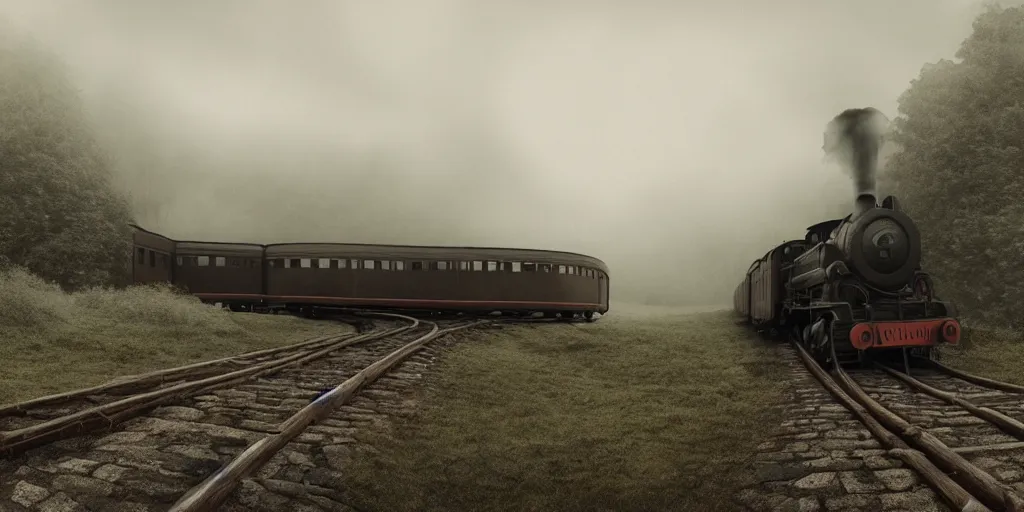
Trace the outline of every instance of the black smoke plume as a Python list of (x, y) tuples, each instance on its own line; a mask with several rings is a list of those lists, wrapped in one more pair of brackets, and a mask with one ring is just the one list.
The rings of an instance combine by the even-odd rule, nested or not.
[(878, 169), (879, 152), (882, 145), (889, 121), (881, 112), (871, 107), (863, 108), (847, 109), (831, 120), (825, 131), (823, 149), (828, 157), (834, 160), (850, 173), (854, 181), (856, 213), (875, 207), (876, 195), (876, 177)]

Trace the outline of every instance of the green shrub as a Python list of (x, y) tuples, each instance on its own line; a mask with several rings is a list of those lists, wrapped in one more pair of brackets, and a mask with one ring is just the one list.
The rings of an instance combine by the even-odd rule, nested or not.
[(134, 325), (157, 326), (164, 329), (177, 330), (184, 329), (215, 334), (236, 333), (241, 329), (226, 310), (205, 304), (193, 296), (181, 293), (167, 285), (141, 285), (120, 289), (96, 287), (69, 293), (20, 267), (0, 271), (0, 326), (17, 328), (24, 332), (52, 332), (58, 330), (82, 331), (101, 325), (113, 324), (128, 329)]
[(219, 334), (239, 331), (240, 327), (232, 321), (227, 310), (204, 304), (196, 297), (182, 293), (166, 285), (138, 285), (119, 290), (108, 288), (93, 288), (77, 292), (72, 295), (75, 305), (85, 315), (119, 322), (148, 324), (176, 328), (193, 328)]
[(73, 299), (54, 284), (49, 283), (21, 268), (15, 268), (0, 271), (0, 325), (49, 330), (69, 322), (75, 303)]

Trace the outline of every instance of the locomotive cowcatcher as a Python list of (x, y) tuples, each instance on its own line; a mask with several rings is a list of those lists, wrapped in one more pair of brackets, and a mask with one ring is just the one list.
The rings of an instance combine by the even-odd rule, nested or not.
[(906, 364), (908, 354), (934, 358), (937, 343), (958, 344), (961, 331), (954, 304), (937, 298), (931, 277), (921, 269), (921, 242), (918, 229), (893, 196), (887, 196), (878, 206), (874, 190), (874, 178), (882, 137), (876, 121), (881, 114), (871, 108), (847, 110), (833, 120), (825, 134), (825, 151), (850, 165), (857, 191), (854, 211), (844, 218), (826, 221), (808, 227), (804, 239), (784, 242), (753, 263), (734, 293), (734, 309), (760, 331), (789, 336), (808, 349), (818, 361), (842, 364), (861, 361), (872, 355), (901, 352)]

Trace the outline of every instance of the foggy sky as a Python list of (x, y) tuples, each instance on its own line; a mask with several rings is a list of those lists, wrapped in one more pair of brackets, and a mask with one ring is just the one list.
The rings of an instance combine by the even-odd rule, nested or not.
[(612, 268), (613, 289), (639, 298), (669, 296), (693, 301), (704, 292), (725, 303), (749, 262), (783, 239), (801, 237), (805, 226), (845, 212), (854, 195), (850, 179), (825, 165), (821, 151), (824, 124), (845, 108), (873, 106), (894, 118), (897, 99), (925, 63), (952, 57), (981, 7), (975, 0), (922, 0), (686, 2), (663, 0), (512, 1), (458, 0), (268, 1), (0, 0), (0, 13), (67, 61), (145, 227), (176, 238), (268, 242), (301, 240), (536, 247), (583, 252), (604, 259)]

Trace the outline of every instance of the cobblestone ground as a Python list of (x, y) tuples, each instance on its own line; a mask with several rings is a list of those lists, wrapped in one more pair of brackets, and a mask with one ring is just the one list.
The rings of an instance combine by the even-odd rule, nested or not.
[[(1018, 438), (1008, 434), (985, 420), (974, 416), (967, 411), (919, 392), (914, 392), (891, 377), (877, 373), (867, 375), (851, 374), (863, 387), (876, 389), (875, 398), (885, 406), (918, 426), (922, 427), (977, 466), (1020, 494), (1024, 494), (1024, 447)], [(1024, 396), (984, 388), (931, 370), (912, 370), (912, 376), (933, 387), (958, 394), (975, 405), (989, 407), (1020, 421), (1024, 421)]]
[[(773, 437), (759, 446), (747, 485), (736, 497), (739, 509), (761, 511), (908, 511), (921, 512), (950, 510), (912, 469), (903, 467), (902, 461), (890, 456), (853, 415), (835, 401), (831, 396), (806, 369), (791, 347), (779, 346), (781, 356), (789, 368), (789, 392), (779, 411), (785, 419), (775, 430)], [(875, 390), (865, 389), (876, 398)]]
[[(168, 509), (180, 496), (319, 395), (410, 340), (410, 335), (349, 347), (331, 357), (238, 386), (187, 399), (125, 423), (115, 432), (60, 441), (13, 459), (0, 460), (0, 512), (42, 511), (46, 512), (113, 511), (152, 511)], [(348, 510), (339, 472), (348, 458), (370, 448), (359, 444), (360, 432), (372, 428), (386, 416), (408, 414), (417, 404), (404, 398), (440, 353), (468, 332), (461, 332), (433, 341), (365, 390), (322, 423), (310, 427), (266, 465), (256, 477), (245, 481), (223, 510), (281, 511)]]

